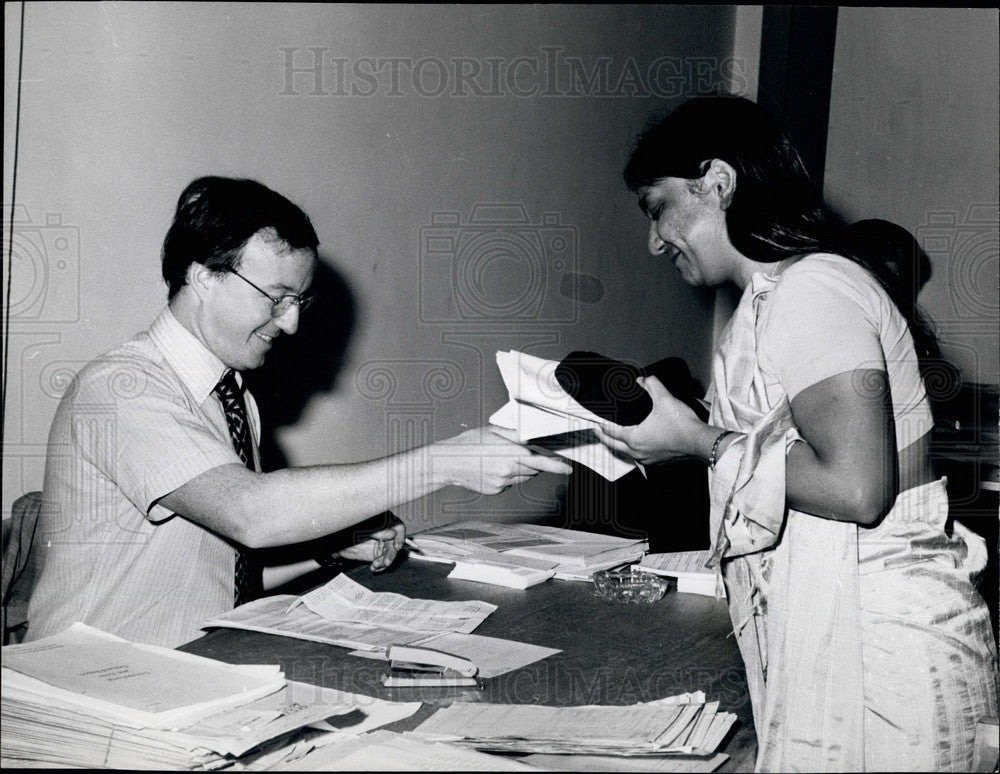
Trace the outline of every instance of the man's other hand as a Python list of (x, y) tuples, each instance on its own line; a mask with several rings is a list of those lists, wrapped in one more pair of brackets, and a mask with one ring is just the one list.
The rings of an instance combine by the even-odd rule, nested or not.
[(403, 522), (398, 522), (390, 527), (372, 533), (370, 537), (359, 543), (341, 550), (337, 554), (345, 559), (370, 562), (372, 572), (380, 572), (390, 567), (404, 543), (406, 531)]

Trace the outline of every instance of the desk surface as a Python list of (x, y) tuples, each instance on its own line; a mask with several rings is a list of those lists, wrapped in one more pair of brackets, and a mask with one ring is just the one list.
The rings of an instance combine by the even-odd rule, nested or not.
[[(451, 566), (405, 559), (390, 572), (375, 575), (364, 568), (355, 569), (350, 575), (373, 591), (394, 591), (411, 597), (447, 600), (479, 599), (499, 606), (474, 633), (558, 648), (563, 652), (484, 682), (482, 689), (434, 687), (387, 689), (378, 682), (386, 663), (348, 655), (347, 649), (286, 637), (221, 628), (185, 645), (182, 650), (233, 663), (280, 663), (288, 679), (389, 699), (405, 701), (421, 700), (432, 706), (458, 700), (567, 706), (589, 704), (629, 704), (702, 689), (708, 700), (720, 700), (720, 709), (738, 714), (738, 723), (720, 750), (731, 756), (720, 771), (753, 771), (756, 743), (744, 672), (725, 603), (701, 595), (670, 593), (656, 603), (645, 605), (614, 603), (594, 597), (590, 583), (554, 580), (521, 590), (446, 578)], [(408, 731), (427, 715), (425, 711), (389, 728)]]

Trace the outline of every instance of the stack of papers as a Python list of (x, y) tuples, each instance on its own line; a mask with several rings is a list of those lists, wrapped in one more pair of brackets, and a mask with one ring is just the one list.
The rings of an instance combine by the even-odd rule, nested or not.
[(599, 706), (555, 707), (531, 705), (508, 705), (458, 702), (439, 710), (416, 729), (415, 734), (429, 741), (444, 741), (493, 752), (635, 756), (692, 755), (712, 755), (735, 722), (735, 714), (718, 711), (718, 702), (706, 703), (702, 695), (678, 701), (662, 701), (623, 706)]
[(341, 573), (324, 585), (300, 597), (279, 595), (256, 600), (203, 623), (202, 628), (224, 627), (271, 633), (362, 650), (383, 650), (390, 645), (410, 644), (425, 638), (432, 633), (471, 632), (496, 609), (495, 605), (480, 601), (444, 601), (415, 599), (389, 592), (373, 592)]
[(78, 622), (61, 633), (35, 642), (4, 647), (2, 653), (4, 698), (17, 698), (25, 702), (47, 702), (134, 727), (176, 728), (225, 709), (248, 703), (278, 690), (286, 683), (278, 666), (246, 666), (232, 665), (156, 646), (135, 644)]
[(635, 568), (642, 571), (677, 579), (677, 592), (694, 593), (713, 597), (717, 596), (717, 585), (721, 597), (725, 597), (725, 591), (718, 579), (716, 571), (705, 566), (709, 558), (709, 550), (681, 552), (646, 554)]
[(607, 479), (614, 481), (640, 466), (633, 460), (618, 454), (599, 441), (593, 431), (603, 420), (580, 404), (559, 385), (555, 372), (560, 363), (513, 351), (497, 352), (497, 364), (509, 395), (509, 402), (491, 416), (489, 421), (498, 426), (514, 430), (518, 441), (524, 443), (537, 439), (556, 438), (555, 443), (547, 445), (554, 453), (588, 467)]
[(525, 589), (545, 581), (553, 577), (555, 573), (554, 569), (540, 569), (522, 566), (513, 562), (493, 561), (482, 559), (474, 561), (456, 561), (454, 570), (447, 577), (463, 580), (467, 580), (512, 588)]
[(380, 730), (366, 735), (349, 738), (332, 735), (328, 738), (315, 740), (307, 752), (271, 762), (266, 766), (253, 766), (254, 770), (293, 771), (538, 771), (538, 768), (509, 758), (482, 753), (448, 744), (429, 742), (412, 734), (398, 733)]
[(452, 577), (523, 588), (551, 577), (566, 579), (589, 580), (596, 571), (636, 561), (642, 557), (648, 546), (647, 541), (532, 524), (498, 524), (476, 521), (465, 521), (417, 533), (410, 537), (411, 557), (456, 564)]
[(729, 760), (730, 756), (724, 753), (717, 753), (712, 756), (673, 755), (657, 757), (646, 756), (642, 757), (580, 756), (533, 754), (520, 758), (525, 763), (549, 771), (600, 772), (638, 772), (642, 774), (711, 774)]
[(139, 769), (161, 768), (168, 769), (216, 768), (240, 761), (263, 744), (281, 745), (306, 726), (349, 714), (351, 726), (374, 728), (412, 714), (420, 704), (394, 706), (389, 703), (300, 683), (286, 682), (277, 666), (237, 666), (154, 646), (134, 644), (79, 623), (59, 634), (35, 642), (3, 648), (2, 734), (0, 741), (4, 766), (45, 763), (64, 766)]

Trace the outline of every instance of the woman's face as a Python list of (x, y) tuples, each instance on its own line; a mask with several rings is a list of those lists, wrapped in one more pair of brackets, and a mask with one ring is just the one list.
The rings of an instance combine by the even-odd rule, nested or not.
[(650, 219), (649, 250), (654, 256), (663, 255), (670, 259), (686, 283), (693, 286), (714, 286), (722, 284), (730, 278), (726, 262), (733, 249), (728, 237), (725, 220), (725, 212), (717, 194), (709, 184), (698, 187), (698, 182), (682, 178), (668, 177), (658, 181), (653, 185), (640, 188), (637, 193), (640, 206)]

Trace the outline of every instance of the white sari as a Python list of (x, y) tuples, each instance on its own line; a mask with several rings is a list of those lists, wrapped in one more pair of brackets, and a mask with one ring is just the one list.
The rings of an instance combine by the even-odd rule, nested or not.
[(885, 518), (874, 528), (820, 518), (785, 507), (785, 454), (800, 437), (793, 425), (788, 398), (766, 385), (756, 360), (758, 323), (776, 279), (756, 273), (723, 335), (713, 366), (711, 424), (748, 434), (731, 443), (711, 475), (713, 562), (719, 566), (727, 588), (731, 617), (745, 663), (759, 745), (757, 771), (970, 770), (976, 721), (997, 712), (997, 656), (988, 612), (970, 579), (986, 565), (985, 541), (956, 522), (952, 536), (945, 533), (948, 504), (943, 479), (903, 492)]

